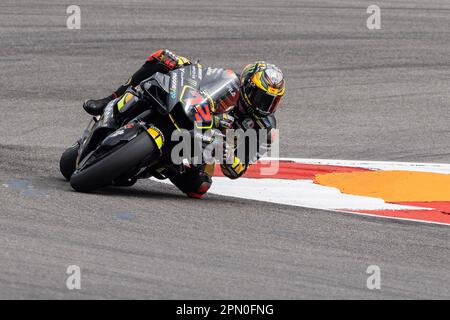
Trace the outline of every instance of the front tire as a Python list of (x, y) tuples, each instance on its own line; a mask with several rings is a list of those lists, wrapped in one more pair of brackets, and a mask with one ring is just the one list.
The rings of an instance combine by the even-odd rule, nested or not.
[(67, 181), (69, 181), (73, 173), (75, 172), (76, 168), (76, 161), (78, 154), (78, 153), (80, 146), (78, 142), (66, 150), (65, 150), (60, 159), (60, 171)]
[(159, 154), (153, 139), (145, 131), (127, 143), (122, 147), (107, 156), (96, 163), (80, 171), (75, 171), (69, 180), (74, 190), (82, 192), (88, 192), (110, 185), (116, 179), (123, 176), (131, 170), (148, 163), (155, 159)]

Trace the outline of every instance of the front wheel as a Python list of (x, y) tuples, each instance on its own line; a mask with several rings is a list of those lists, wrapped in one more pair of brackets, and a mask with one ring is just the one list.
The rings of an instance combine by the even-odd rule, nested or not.
[(159, 156), (158, 150), (152, 138), (145, 131), (135, 138), (94, 164), (80, 170), (74, 172), (70, 179), (71, 186), (77, 191), (84, 192), (88, 192), (110, 185), (115, 180), (125, 175), (129, 172), (153, 161)]
[(60, 159), (60, 171), (67, 181), (69, 181), (73, 173), (75, 172), (76, 168), (76, 161), (78, 154), (79, 148), (80, 146), (78, 142), (74, 144), (74, 145), (67, 149), (65, 151), (62, 155)]

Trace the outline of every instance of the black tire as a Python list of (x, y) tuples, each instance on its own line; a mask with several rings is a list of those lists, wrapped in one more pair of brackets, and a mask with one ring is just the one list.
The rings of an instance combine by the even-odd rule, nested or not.
[(73, 173), (70, 179), (71, 186), (77, 191), (84, 192), (88, 192), (110, 185), (116, 179), (143, 163), (148, 163), (151, 159), (156, 157), (156, 148), (154, 142), (148, 134), (144, 132), (120, 148), (94, 164), (80, 171)]
[(76, 160), (78, 155), (79, 147), (80, 147), (78, 142), (76, 144), (65, 150), (60, 159), (60, 171), (67, 181), (69, 181), (73, 173), (75, 172), (76, 168)]

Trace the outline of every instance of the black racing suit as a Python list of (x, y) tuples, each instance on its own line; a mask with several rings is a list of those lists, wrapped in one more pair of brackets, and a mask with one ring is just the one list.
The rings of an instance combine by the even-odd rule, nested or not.
[[(229, 125), (233, 129), (241, 129), (245, 131), (249, 129), (254, 129), (258, 131), (265, 128), (269, 133), (267, 137), (267, 141), (258, 141), (258, 146), (256, 154), (246, 156), (245, 159), (239, 159), (236, 154), (232, 154), (233, 161), (226, 163), (220, 165), (223, 174), (231, 179), (236, 179), (243, 175), (251, 163), (261, 157), (270, 146), (271, 142), (271, 130), (276, 128), (276, 121), (273, 115), (261, 118), (250, 114), (239, 104), (229, 114), (234, 121)], [(151, 54), (141, 68), (131, 76), (125, 84), (120, 86), (112, 95), (106, 98), (98, 100), (90, 100), (86, 101), (84, 107), (88, 113), (95, 114), (100, 114), (108, 102), (124, 94), (129, 86), (136, 86), (157, 72), (166, 73), (177, 68), (190, 64), (189, 60), (166, 49), (162, 49)], [(209, 189), (212, 183), (212, 177), (214, 170), (214, 165), (204, 165), (187, 167), (184, 173), (170, 178), (171, 182), (190, 197), (201, 198)]]

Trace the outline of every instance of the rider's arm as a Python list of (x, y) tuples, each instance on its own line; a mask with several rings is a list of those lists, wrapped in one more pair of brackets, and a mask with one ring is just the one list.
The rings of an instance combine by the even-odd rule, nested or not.
[(120, 96), (125, 93), (126, 89), (130, 86), (134, 87), (141, 83), (143, 80), (148, 78), (157, 72), (166, 73), (170, 71), (178, 68), (184, 65), (190, 64), (190, 61), (186, 58), (175, 54), (167, 49), (162, 49), (164, 50), (159, 50), (150, 55), (145, 63), (128, 79), (126, 83), (122, 85), (113, 93), (116, 97)]
[(272, 142), (275, 137), (276, 120), (274, 116), (272, 115), (263, 119), (256, 121), (257, 126), (261, 129), (267, 130), (267, 140), (260, 141), (258, 135), (258, 146), (257, 153), (253, 156), (248, 155), (248, 159), (239, 159), (236, 154), (232, 155), (233, 159), (233, 163), (227, 163), (221, 164), (221, 170), (224, 175), (231, 179), (236, 179), (244, 175), (249, 166), (265, 155), (270, 149)]

